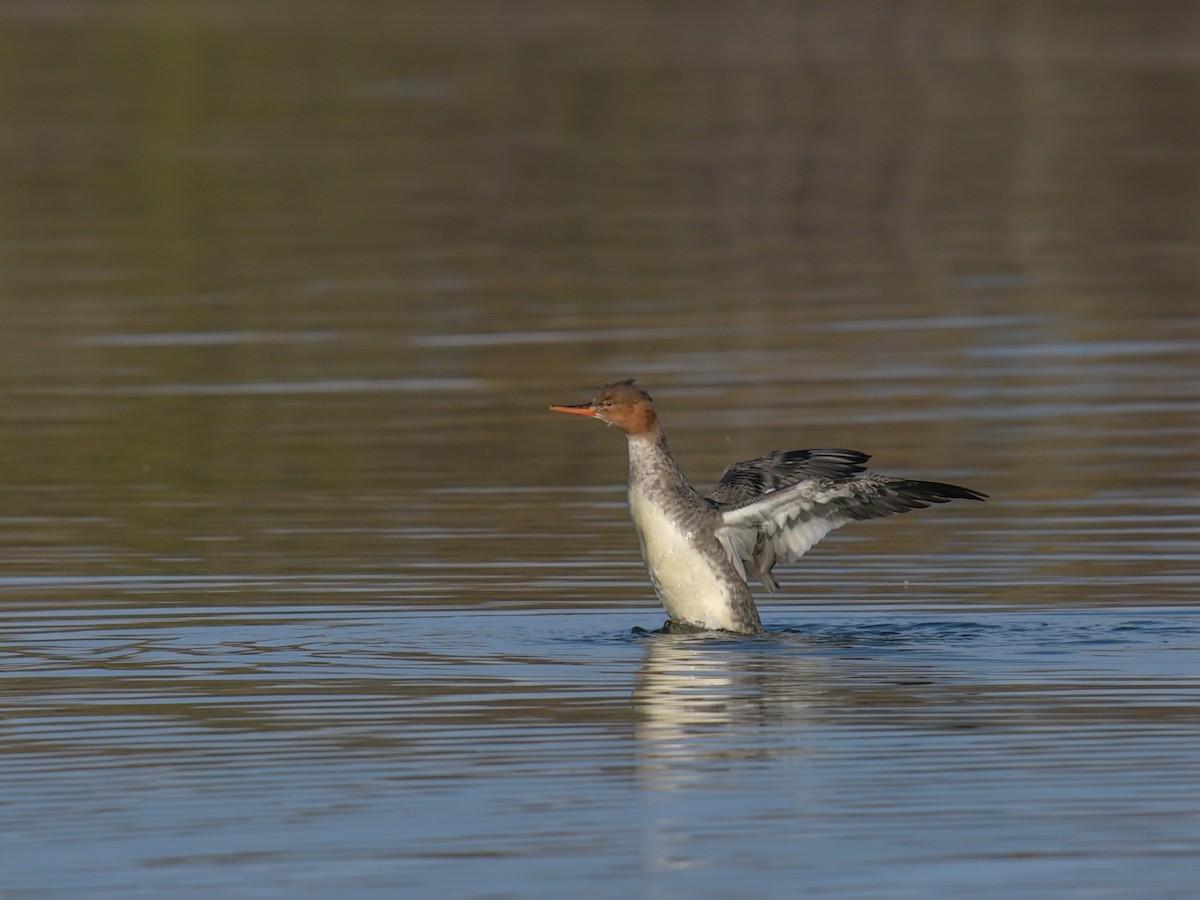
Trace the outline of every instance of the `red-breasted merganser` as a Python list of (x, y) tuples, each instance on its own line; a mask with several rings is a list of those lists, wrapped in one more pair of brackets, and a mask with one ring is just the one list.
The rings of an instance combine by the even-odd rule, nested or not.
[(864, 471), (869, 455), (846, 449), (785, 450), (730, 466), (710, 493), (702, 498), (681, 474), (648, 394), (629, 379), (600, 387), (591, 401), (582, 404), (550, 406), (555, 411), (593, 417), (622, 429), (627, 435), (629, 459), (628, 501), (652, 583), (668, 615), (667, 630), (721, 630), (751, 635), (764, 630), (747, 582), (748, 573), (773, 593), (780, 586), (770, 571), (777, 562), (795, 561), (827, 534), (851, 521), (883, 517), (957, 499), (982, 500), (988, 495), (956, 485), (886, 476)]

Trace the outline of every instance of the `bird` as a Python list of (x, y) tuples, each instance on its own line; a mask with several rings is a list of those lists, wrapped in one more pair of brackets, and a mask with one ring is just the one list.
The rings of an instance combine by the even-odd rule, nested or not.
[(632, 377), (601, 386), (587, 403), (549, 406), (552, 411), (590, 417), (621, 429), (628, 439), (628, 504), (652, 585), (668, 616), (664, 632), (722, 631), (745, 635), (761, 634), (764, 629), (748, 583), (751, 576), (771, 593), (780, 589), (772, 570), (776, 564), (796, 561), (827, 534), (853, 521), (880, 518), (958, 499), (982, 501), (989, 495), (957, 485), (883, 475), (865, 471), (870, 455), (849, 449), (813, 449), (778, 451), (728, 466), (713, 489), (702, 497), (681, 473), (650, 396)]

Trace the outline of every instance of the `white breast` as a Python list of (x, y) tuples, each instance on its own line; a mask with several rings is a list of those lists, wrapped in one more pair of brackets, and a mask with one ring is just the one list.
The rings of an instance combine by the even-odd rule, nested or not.
[(677, 524), (660, 506), (649, 501), (640, 491), (631, 490), (629, 497), (630, 509), (641, 541), (643, 556), (656, 591), (670, 619), (677, 622), (697, 624), (712, 629), (738, 630), (732, 616), (732, 600), (713, 567), (719, 562), (712, 560), (702, 551), (693, 534)]

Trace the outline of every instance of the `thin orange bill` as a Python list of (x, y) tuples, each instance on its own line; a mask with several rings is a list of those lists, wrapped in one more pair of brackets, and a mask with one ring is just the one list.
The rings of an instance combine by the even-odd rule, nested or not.
[(589, 403), (575, 405), (552, 405), (549, 407), (552, 411), (587, 416), (595, 416), (596, 412)]

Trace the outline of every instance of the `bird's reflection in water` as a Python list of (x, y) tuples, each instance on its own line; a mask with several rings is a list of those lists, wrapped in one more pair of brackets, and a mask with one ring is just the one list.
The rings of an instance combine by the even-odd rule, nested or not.
[(829, 729), (909, 726), (950, 730), (983, 724), (996, 715), (970, 700), (980, 697), (980, 689), (953, 651), (954, 645), (986, 638), (990, 629), (972, 622), (861, 623), (776, 632), (754, 637), (709, 633), (693, 635), (655, 634), (647, 636), (645, 656), (634, 690), (636, 748), (639, 773), (649, 776), (653, 788), (681, 787), (711, 778), (710, 768), (735, 759), (759, 758), (767, 751), (805, 757), (816, 740)]
[(690, 636), (657, 634), (647, 640), (645, 660), (635, 684), (634, 704), (638, 714), (635, 723), (639, 770), (659, 788), (681, 787), (697, 779), (707, 779), (706, 763), (723, 764), (735, 756), (755, 753), (761, 742), (745, 736), (762, 728), (786, 724), (791, 727), (816, 717), (819, 698), (825, 693), (821, 675), (826, 666), (824, 659), (796, 652), (798, 647), (772, 646), (770, 639), (708, 634)]
[(739, 802), (728, 793), (744, 791), (755, 773), (780, 761), (781, 737), (789, 752), (804, 755), (803, 736), (822, 693), (824, 660), (805, 656), (791, 640), (787, 646), (773, 644), (774, 636), (757, 638), (709, 633), (701, 635), (655, 634), (647, 638), (644, 663), (635, 683), (635, 770), (641, 796), (639, 844), (647, 872), (669, 872), (711, 865), (714, 823), (731, 821), (730, 801)]

